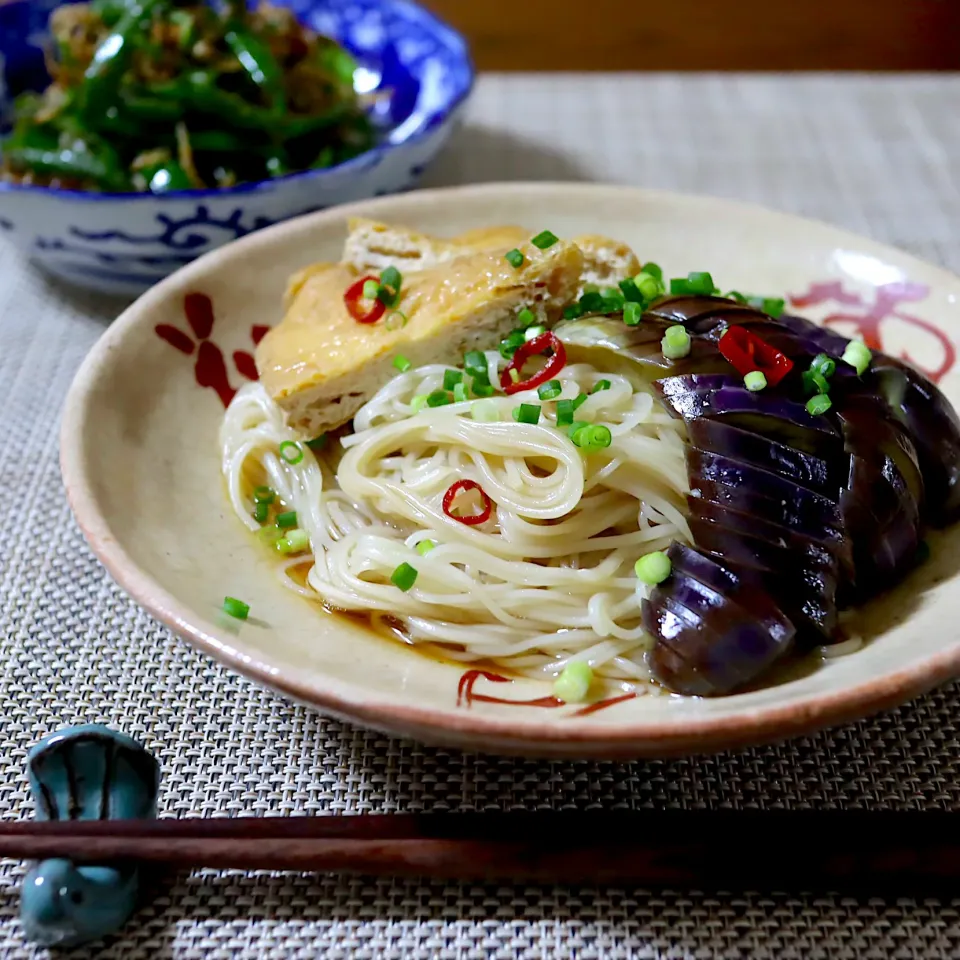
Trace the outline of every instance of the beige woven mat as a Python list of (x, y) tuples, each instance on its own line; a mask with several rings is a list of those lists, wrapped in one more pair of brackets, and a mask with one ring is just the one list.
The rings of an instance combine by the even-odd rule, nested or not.
[[(61, 488), (57, 463), (57, 416), (73, 372), (117, 308), (43, 283), (4, 243), (0, 245), (0, 489), (0, 816), (28, 816), (23, 763), (28, 746), (58, 724), (103, 721), (144, 740), (163, 763), (162, 812), (198, 814), (589, 807), (735, 806), (960, 807), (960, 687), (950, 686), (892, 714), (802, 741), (708, 759), (627, 764), (529, 762), (452, 754), (349, 727), (268, 694), (191, 651), (129, 602), (94, 560), (72, 521)], [(433, 184), (516, 178), (593, 179), (711, 193), (753, 200), (853, 228), (960, 270), (960, 78), (611, 77), (484, 77), (461, 135), (427, 180)], [(142, 910), (120, 938), (75, 955), (129, 960), (354, 957), (436, 958), (605, 957), (795, 960), (862, 958), (960, 958), (960, 901), (840, 899), (835, 897), (655, 895), (639, 890), (543, 889), (288, 876), (201, 873), (179, 879)], [(19, 867), (0, 867), (0, 959), (42, 956), (22, 942), (16, 917)]]

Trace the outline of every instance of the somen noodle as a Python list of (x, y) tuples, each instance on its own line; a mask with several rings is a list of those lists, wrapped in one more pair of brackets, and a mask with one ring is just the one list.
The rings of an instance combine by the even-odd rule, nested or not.
[[(690, 538), (683, 508), (687, 488), (682, 422), (670, 417), (642, 378), (630, 370), (614, 373), (576, 362), (561, 372), (562, 400), (588, 394), (575, 413), (578, 420), (606, 424), (612, 435), (610, 446), (585, 453), (555, 426), (556, 404), (543, 404), (538, 424), (516, 422), (512, 412), (522, 403), (542, 404), (536, 390), (433, 407), (414, 400), (442, 388), (447, 366), (431, 365), (407, 370), (391, 379), (354, 415), (353, 430), (314, 453), (286, 423), (282, 412), (257, 382), (242, 387), (228, 408), (221, 432), (222, 464), (233, 508), (249, 529), (258, 530), (252, 492), (257, 483), (270, 485), (309, 536), (312, 555), (289, 558), (281, 568), (286, 583), (332, 608), (399, 620), (405, 638), (454, 660), (493, 662), (516, 674), (548, 680), (572, 658), (588, 662), (598, 675), (637, 682), (651, 677), (643, 655), (652, 644), (641, 625), (640, 601), (648, 590), (632, 569), (638, 556)], [(472, 527), (443, 512), (443, 495), (454, 482), (467, 479), (480, 485), (493, 504), (490, 520)], [(415, 585), (404, 592), (391, 583), (391, 575), (404, 562), (417, 570)], [(278, 451), (285, 441), (299, 442), (305, 458), (293, 466)], [(486, 353), (491, 382), (498, 382), (504, 360), (494, 350)], [(312, 561), (304, 586), (289, 571)]]

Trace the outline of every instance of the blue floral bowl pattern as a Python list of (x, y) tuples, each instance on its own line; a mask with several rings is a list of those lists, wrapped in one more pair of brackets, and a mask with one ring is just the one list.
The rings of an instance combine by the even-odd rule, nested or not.
[[(194, 258), (264, 226), (328, 206), (410, 188), (451, 135), (473, 84), (473, 69), (464, 39), (430, 13), (406, 0), (273, 0), (292, 9), (304, 23), (342, 42), (359, 60), (358, 88), (389, 91), (374, 118), (382, 128), (382, 139), (375, 149), (329, 170), (308, 171), (227, 189), (182, 192), (163, 195), (85, 193), (0, 183), (0, 229), (44, 270), (71, 284), (112, 293), (137, 294)], [(57, 0), (16, 0), (0, 6), (0, 124), (9, 125), (13, 97), (24, 89), (41, 89), (47, 81), (42, 54), (49, 14)]]

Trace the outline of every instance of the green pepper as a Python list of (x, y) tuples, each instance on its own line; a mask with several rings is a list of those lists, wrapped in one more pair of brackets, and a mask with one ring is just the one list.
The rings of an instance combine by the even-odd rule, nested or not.
[(174, 80), (152, 85), (150, 91), (153, 97), (179, 104), (182, 110), (191, 109), (217, 117), (220, 122), (230, 126), (261, 131), (276, 139), (290, 139), (334, 125), (341, 119), (348, 108), (347, 104), (338, 104), (325, 114), (309, 115), (295, 115), (279, 114), (272, 110), (250, 104), (238, 95), (219, 89), (216, 85), (217, 75), (211, 71), (192, 71)]
[(245, 139), (227, 131), (219, 130), (203, 130), (192, 134), (191, 141), (194, 152), (214, 152), (218, 153), (237, 152), (246, 152), (251, 150), (249, 138)]
[(27, 146), (9, 146), (4, 148), (4, 158), (14, 169), (25, 168), (37, 173), (83, 181), (92, 181), (105, 189), (116, 192), (124, 192), (130, 189), (130, 184), (119, 168), (112, 164), (109, 158), (97, 155), (89, 151), (70, 148), (50, 148)]
[(163, 0), (131, 0), (115, 28), (98, 46), (84, 75), (84, 80), (78, 92), (83, 112), (87, 115), (95, 115), (105, 110), (119, 86), (122, 75), (126, 69), (137, 41), (147, 34), (144, 21)]
[(180, 50), (187, 51), (191, 49), (198, 38), (196, 17), (187, 11), (180, 9), (174, 9), (169, 15), (169, 20), (179, 28), (178, 37), (178, 45)]
[(123, 0), (93, 0), (90, 4), (91, 10), (98, 16), (105, 26), (112, 27), (118, 23), (123, 16), (127, 9), (127, 3)]
[(142, 172), (148, 184), (151, 193), (160, 193), (194, 189), (194, 185), (186, 171), (176, 160), (170, 160)]
[(149, 91), (131, 90), (121, 90), (118, 97), (119, 106), (123, 113), (135, 119), (151, 122), (170, 123), (175, 123), (183, 118), (184, 111), (182, 107), (177, 104), (161, 98), (150, 95)]
[(273, 110), (279, 112), (285, 109), (286, 101), (283, 71), (267, 44), (252, 32), (244, 27), (233, 23), (225, 33), (224, 40), (249, 77), (267, 96)]

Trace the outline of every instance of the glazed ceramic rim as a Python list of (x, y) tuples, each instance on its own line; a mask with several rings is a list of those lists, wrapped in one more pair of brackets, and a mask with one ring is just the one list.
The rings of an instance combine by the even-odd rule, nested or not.
[[(130, 558), (113, 536), (108, 518), (100, 511), (85, 464), (83, 439), (92, 395), (114, 348), (149, 317), (153, 308), (186, 281), (201, 278), (212, 259), (241, 244), (252, 253), (260, 246), (266, 255), (279, 232), (310, 222), (342, 221), (351, 216), (377, 216), (379, 209), (397, 202), (394, 196), (333, 207), (271, 226), (202, 256), (155, 286), (124, 311), (99, 339), (82, 363), (66, 398), (61, 430), (61, 470), (70, 506), (91, 548), (119, 586), (154, 617), (203, 652), (250, 679), (337, 716), (376, 728), (437, 743), (461, 742), (468, 736), (505, 752), (550, 755), (585, 756), (643, 756), (699, 753), (800, 735), (896, 706), (960, 674), (960, 643), (887, 674), (830, 693), (815, 694), (782, 706), (754, 707), (732, 716), (660, 718), (558, 723), (405, 705), (351, 682), (334, 678), (303, 685), (294, 672), (287, 673), (229, 643), (224, 631), (185, 607)], [(636, 204), (655, 201), (678, 204), (707, 203), (735, 214), (745, 210), (784, 220), (784, 226), (800, 224), (830, 231), (837, 239), (881, 249), (915, 263), (947, 284), (960, 285), (960, 277), (892, 248), (825, 223), (729, 199), (613, 185), (553, 182), (496, 183), (418, 191), (405, 195), (432, 202), (554, 194), (559, 191), (580, 195), (584, 201), (622, 198)]]

